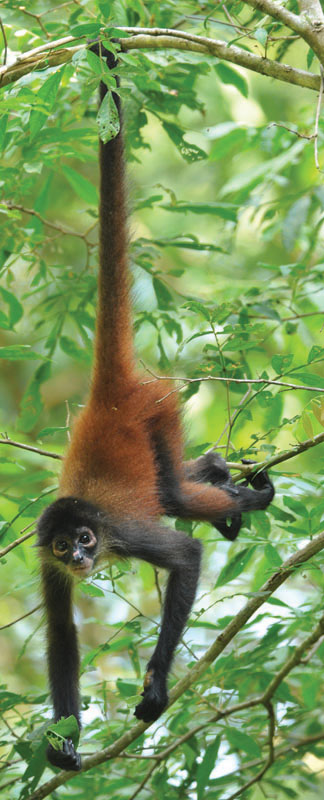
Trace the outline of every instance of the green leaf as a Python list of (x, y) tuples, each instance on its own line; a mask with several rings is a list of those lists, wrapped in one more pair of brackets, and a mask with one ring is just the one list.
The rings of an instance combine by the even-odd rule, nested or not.
[(214, 67), (216, 73), (220, 79), (224, 84), (230, 84), (234, 86), (244, 97), (248, 97), (248, 84), (245, 78), (238, 72), (227, 64), (222, 62), (218, 64)]
[(308, 438), (313, 438), (314, 436), (314, 432), (310, 416), (309, 415), (305, 410), (302, 415), (302, 423), (305, 431)]
[(53, 435), (58, 432), (65, 432), (69, 430), (70, 429), (66, 426), (55, 426), (51, 427), (47, 427), (40, 430), (37, 435), (37, 439), (41, 439), (46, 436)]
[(100, 139), (105, 143), (116, 137), (120, 129), (120, 122), (117, 108), (111, 92), (108, 90), (100, 106), (97, 117), (97, 121)]
[(245, 171), (237, 173), (224, 185), (221, 191), (221, 195), (224, 195), (250, 188), (259, 184), (266, 178), (272, 181), (275, 175), (281, 172), (287, 167), (296, 161), (303, 151), (305, 147), (305, 141), (297, 141), (296, 143), (276, 157), (267, 160)]
[(163, 121), (163, 126), (170, 138), (177, 147), (184, 160), (190, 163), (207, 158), (207, 154), (202, 149), (195, 145), (186, 141), (180, 128), (176, 125), (174, 123)]
[(269, 542), (267, 545), (266, 543), (264, 550), (264, 554), (267, 560), (271, 565), (272, 566), (276, 568), (280, 566), (282, 562), (282, 560), (279, 554), (275, 548)]
[(86, 58), (89, 65), (93, 71), (97, 74), (102, 77), (104, 73), (109, 73), (109, 69), (104, 59), (99, 56), (91, 50), (86, 50)]
[(268, 35), (266, 30), (262, 28), (258, 28), (253, 31), (254, 36), (260, 44), (264, 47), (266, 46)]
[(172, 296), (165, 284), (158, 278), (154, 277), (152, 282), (155, 293), (157, 299), (158, 307), (162, 309), (168, 309), (172, 303)]
[(308, 69), (310, 69), (312, 65), (313, 59), (314, 61), (315, 54), (311, 47), (310, 49), (309, 47), (307, 54), (307, 65)]
[(313, 345), (309, 352), (307, 362), (308, 364), (317, 359), (322, 358), (324, 359), (324, 348), (318, 345)]
[(225, 585), (242, 573), (255, 551), (256, 547), (248, 547), (241, 550), (232, 557), (222, 569), (215, 584), (215, 588)]
[(30, 345), (12, 345), (5, 347), (0, 347), (0, 359), (15, 360), (31, 360), (44, 359), (44, 356), (31, 350)]
[(14, 294), (6, 289), (0, 287), (0, 291), (2, 295), (4, 301), (9, 307), (9, 311), (8, 326), (2, 326), (0, 322), (1, 327), (7, 327), (10, 329), (14, 328), (15, 323), (19, 321), (23, 315), (23, 308), (21, 304), (17, 299)]
[(20, 412), (18, 422), (19, 429), (25, 432), (29, 432), (35, 425), (43, 408), (43, 402), (41, 394), (41, 385), (50, 377), (51, 369), (51, 363), (48, 361), (40, 365), (29, 383), (20, 403)]
[(56, 723), (51, 724), (46, 731), (46, 737), (55, 750), (62, 750), (64, 741), (67, 738), (71, 738), (74, 745), (76, 748), (78, 746), (80, 735), (79, 727), (76, 719), (74, 715), (71, 715), (66, 718), (62, 718)]
[(293, 354), (289, 354), (279, 355), (277, 354), (272, 357), (271, 364), (277, 375), (284, 373), (290, 366), (293, 360), (294, 356)]
[(28, 780), (28, 787), (29, 791), (35, 789), (46, 767), (46, 740), (43, 739), (37, 748), (33, 750), (31, 756), (29, 755), (27, 768), (22, 776), (22, 780), (25, 784)]
[(294, 246), (298, 238), (302, 232), (302, 228), (306, 221), (311, 203), (311, 197), (308, 195), (304, 195), (297, 200), (290, 208), (282, 224), (282, 237), (283, 243), (286, 249), (291, 250)]
[(205, 789), (208, 783), (209, 777), (215, 765), (221, 740), (221, 736), (219, 734), (212, 743), (206, 748), (202, 762), (198, 765), (197, 772), (197, 800), (202, 800), (205, 792)]
[(284, 496), (283, 501), (286, 506), (298, 516), (300, 516), (304, 518), (308, 518), (308, 511), (303, 502), (302, 502), (292, 497)]
[(91, 355), (87, 351), (83, 350), (70, 338), (66, 336), (61, 336), (60, 341), (60, 346), (64, 353), (65, 353), (74, 360), (87, 364), (91, 363)]
[(5, 138), (6, 134), (7, 124), (9, 116), (8, 114), (3, 114), (0, 120), (0, 150), (2, 151), (4, 147), (5, 143)]
[(43, 126), (54, 105), (56, 96), (63, 74), (65, 67), (63, 66), (47, 78), (38, 91), (38, 98), (43, 100), (46, 111), (32, 110), (30, 116), (30, 135), (32, 140), (34, 139)]
[(98, 205), (98, 195), (97, 188), (84, 176), (69, 166), (65, 165), (62, 170), (66, 178), (76, 193), (89, 205)]
[(196, 214), (210, 214), (215, 215), (227, 220), (236, 221), (237, 217), (237, 212), (238, 206), (230, 203), (192, 203), (184, 201), (179, 201), (179, 202), (167, 204), (161, 204), (160, 207), (171, 212), (184, 213), (190, 212)]
[(70, 32), (73, 36), (77, 37), (81, 36), (85, 38), (89, 37), (92, 38), (96, 38), (100, 32), (101, 26), (99, 22), (85, 22), (87, 23), (78, 24), (71, 27)]
[(304, 385), (308, 385), (312, 387), (318, 387), (323, 390), (324, 386), (324, 378), (316, 374), (305, 372), (294, 372), (294, 377), (301, 381)]
[(232, 727), (226, 727), (226, 736), (230, 744), (234, 750), (242, 750), (248, 755), (253, 758), (261, 758), (261, 750), (259, 746), (252, 737), (242, 731)]
[(136, 696), (138, 692), (138, 685), (136, 681), (132, 682), (124, 680), (118, 678), (116, 682), (117, 688), (121, 696), (125, 698)]
[(100, 597), (104, 596), (104, 594), (103, 590), (93, 584), (83, 582), (79, 585), (83, 593), (90, 596), (96, 597)]

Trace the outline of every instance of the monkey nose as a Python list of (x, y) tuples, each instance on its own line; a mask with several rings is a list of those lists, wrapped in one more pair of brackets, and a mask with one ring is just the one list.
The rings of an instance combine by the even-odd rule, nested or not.
[(83, 561), (83, 556), (79, 551), (75, 551), (72, 556), (73, 563), (78, 564), (82, 563)]

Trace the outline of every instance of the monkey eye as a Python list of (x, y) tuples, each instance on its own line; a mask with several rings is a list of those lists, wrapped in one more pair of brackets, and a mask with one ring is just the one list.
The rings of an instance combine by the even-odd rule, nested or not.
[(82, 544), (89, 544), (90, 540), (90, 535), (87, 533), (83, 533), (79, 538), (79, 542)]
[(91, 546), (95, 545), (97, 541), (95, 536), (91, 529), (87, 528), (88, 527), (84, 527), (79, 529), (78, 534), (79, 532), (79, 543), (86, 546), (91, 544)]
[(62, 554), (66, 552), (68, 549), (68, 545), (67, 541), (62, 539), (63, 540), (56, 540), (53, 545), (53, 549), (54, 555), (58, 554)]

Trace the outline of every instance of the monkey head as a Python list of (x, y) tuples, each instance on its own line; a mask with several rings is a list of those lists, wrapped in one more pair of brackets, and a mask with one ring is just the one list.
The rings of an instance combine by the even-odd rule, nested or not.
[(41, 557), (63, 567), (74, 577), (79, 579), (88, 575), (92, 572), (97, 562), (100, 549), (99, 544), (103, 513), (92, 504), (84, 500), (71, 497), (59, 498), (45, 510), (38, 521), (38, 536), (37, 545), (41, 550)]

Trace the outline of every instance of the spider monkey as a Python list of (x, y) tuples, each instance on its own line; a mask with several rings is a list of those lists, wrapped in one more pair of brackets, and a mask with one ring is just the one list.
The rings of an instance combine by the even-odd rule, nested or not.
[[(40, 554), (43, 593), (47, 616), (48, 666), (55, 720), (74, 714), (80, 727), (79, 664), (77, 636), (72, 607), (73, 578), (82, 578), (114, 555), (141, 559), (169, 571), (161, 628), (156, 647), (147, 667), (142, 700), (135, 709), (136, 718), (148, 722), (157, 719), (168, 704), (167, 677), (172, 659), (194, 600), (200, 570), (201, 542), (178, 531), (172, 530), (159, 522), (161, 514), (211, 522), (229, 541), (236, 539), (241, 523), (241, 512), (267, 508), (275, 492), (265, 470), (250, 479), (251, 489), (246, 484), (234, 486), (224, 460), (212, 451), (194, 461), (184, 463), (181, 426), (175, 394), (168, 394), (165, 383), (145, 383), (135, 370), (127, 266), (127, 231), (124, 176), (123, 139), (122, 128), (117, 136), (105, 144), (100, 140), (99, 292), (94, 366), (89, 400), (75, 422), (73, 433), (63, 464), (58, 499), (47, 508), (38, 521), (38, 545)], [(48, 745), (47, 755), (51, 764), (64, 769), (80, 770), (81, 759), (71, 740), (66, 738), (61, 752)], [(99, 57), (105, 56), (109, 69), (116, 67), (115, 55), (95, 43), (92, 48)], [(121, 120), (120, 97), (113, 92), (114, 100)], [(107, 91), (105, 84), (100, 83), (101, 102)]]

